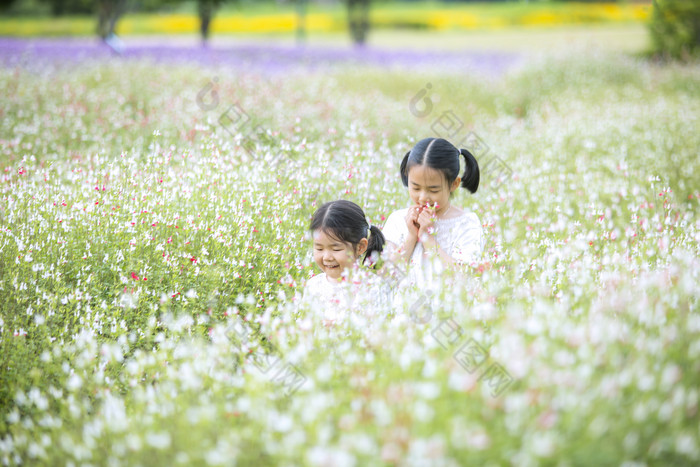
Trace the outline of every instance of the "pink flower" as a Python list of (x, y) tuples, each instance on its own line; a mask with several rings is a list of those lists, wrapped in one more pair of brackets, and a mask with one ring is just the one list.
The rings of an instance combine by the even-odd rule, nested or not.
[(132, 279), (135, 280), (139, 280), (139, 277), (135, 274), (137, 273), (132, 272), (131, 275)]
[(558, 419), (557, 413), (551, 410), (547, 410), (547, 411), (543, 413), (539, 416), (537, 420), (537, 424), (541, 427), (545, 429), (549, 429), (553, 427), (556, 423)]

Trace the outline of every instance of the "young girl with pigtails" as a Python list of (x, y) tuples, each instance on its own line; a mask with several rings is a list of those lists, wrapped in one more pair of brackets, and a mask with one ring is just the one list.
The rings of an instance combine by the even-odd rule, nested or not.
[(385, 244), (384, 236), (379, 228), (369, 224), (362, 209), (354, 203), (345, 199), (324, 203), (314, 214), (310, 226), (312, 236), (314, 261), (322, 272), (307, 281), (304, 291), (304, 301), (312, 307), (324, 313), (326, 322), (332, 322), (341, 316), (343, 312), (362, 307), (380, 308), (389, 301), (388, 291), (384, 293), (381, 287), (377, 288), (369, 284), (374, 276), (375, 282), (379, 285), (379, 278), (360, 269), (362, 265), (372, 266), (377, 262)]
[[(408, 265), (408, 283), (422, 289), (432, 289), (439, 273), (447, 269), (461, 269), (460, 266), (471, 264), (479, 260), (484, 244), (482, 227), (477, 215), (469, 210), (459, 208), (451, 203), (452, 194), (461, 187), (472, 193), (476, 193), (479, 183), (479, 166), (473, 155), (466, 149), (459, 149), (443, 138), (427, 138), (418, 142), (413, 149), (406, 154), (400, 165), (400, 174), (403, 185), (407, 187), (411, 206), (392, 213), (386, 221), (383, 232), (386, 239), (390, 261), (399, 266)], [(460, 162), (463, 158), (465, 165), (464, 173), (460, 176)]]

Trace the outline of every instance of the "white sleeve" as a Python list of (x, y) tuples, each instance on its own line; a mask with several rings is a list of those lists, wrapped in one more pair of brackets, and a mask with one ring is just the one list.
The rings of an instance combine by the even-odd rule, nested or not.
[(405, 222), (405, 217), (407, 210), (402, 210), (396, 211), (389, 216), (382, 230), (382, 232), (387, 242), (390, 242), (398, 246), (402, 246), (407, 234), (407, 228)]
[(478, 217), (473, 213), (469, 213), (465, 221), (460, 223), (457, 227), (452, 247), (451, 256), (456, 262), (467, 264), (477, 261), (480, 259), (484, 244), (483, 230)]

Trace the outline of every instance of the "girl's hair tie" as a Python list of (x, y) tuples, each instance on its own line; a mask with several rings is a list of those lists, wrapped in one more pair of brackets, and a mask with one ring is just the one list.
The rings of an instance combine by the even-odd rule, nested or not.
[(367, 240), (369, 240), (371, 236), (371, 225), (368, 224), (368, 227)]

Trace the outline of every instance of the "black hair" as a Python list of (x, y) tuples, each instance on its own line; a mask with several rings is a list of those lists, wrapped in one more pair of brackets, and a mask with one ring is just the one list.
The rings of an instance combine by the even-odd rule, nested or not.
[(345, 200), (338, 200), (325, 203), (314, 213), (310, 226), (311, 231), (321, 230), (343, 242), (350, 243), (355, 249), (363, 238), (369, 237), (367, 249), (362, 261), (363, 264), (374, 252), (381, 253), (385, 242), (384, 236), (379, 228), (368, 224), (363, 210), (355, 203)]
[(465, 169), (460, 185), (473, 193), (477, 191), (480, 177), (478, 164), (474, 156), (467, 149), (459, 149), (443, 138), (425, 138), (418, 142), (411, 151), (407, 152), (401, 163), (400, 170), (401, 178), (404, 186), (408, 186), (408, 174), (411, 168), (417, 165), (423, 165), (442, 172), (449, 186), (458, 176), (460, 168), (459, 159), (460, 154), (465, 158)]

